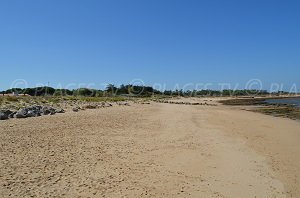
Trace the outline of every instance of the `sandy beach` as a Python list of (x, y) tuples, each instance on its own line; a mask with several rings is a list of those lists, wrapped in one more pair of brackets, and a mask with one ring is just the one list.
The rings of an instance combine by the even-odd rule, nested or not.
[(111, 108), (95, 109), (33, 118), (19, 119), (13, 119), (0, 122), (0, 197), (228, 197), (232, 198), (251, 197), (300, 197), (300, 122), (283, 118), (279, 118), (243, 110), (238, 107), (222, 106), (201, 106), (155, 103), (145, 105), (133, 103), (129, 106), (115, 106)]

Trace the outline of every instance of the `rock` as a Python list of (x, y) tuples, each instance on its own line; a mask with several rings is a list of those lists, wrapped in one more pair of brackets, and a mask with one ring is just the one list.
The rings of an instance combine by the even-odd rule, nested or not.
[(9, 115), (13, 112), (9, 110), (1, 110), (0, 113), (0, 120), (5, 120), (9, 118)]
[(0, 120), (5, 120), (9, 118), (9, 116), (2, 112), (0, 112)]
[(50, 113), (50, 111), (48, 109), (48, 107), (34, 106), (30, 106), (32, 107), (24, 108), (15, 113), (14, 116), (15, 118), (19, 118), (36, 117), (43, 115), (41, 114), (46, 115)]
[(51, 112), (47, 109), (42, 111), (42, 115), (49, 115), (50, 113)]
[(42, 107), (41, 110), (41, 114), (43, 115), (47, 115), (51, 114), (50, 108), (45, 106), (46, 107)]
[(56, 112), (57, 111), (53, 108), (49, 108), (50, 114), (50, 115), (54, 115)]
[(102, 107), (112, 107), (113, 105), (109, 103), (102, 103)]
[(35, 115), (34, 111), (29, 110), (26, 115), (26, 117), (35, 117)]
[(17, 112), (16, 110), (14, 113), (13, 111), (10, 115), (9, 113), (9, 118), (14, 118), (14, 117)]
[(41, 116), (40, 111), (30, 110), (27, 112), (27, 117), (36, 117)]
[(26, 118), (27, 116), (27, 111), (28, 113), (27, 108), (26, 110), (25, 108), (20, 110), (13, 116), (16, 118)]
[(27, 117), (34, 117), (41, 116), (41, 111), (42, 107), (40, 106), (32, 106), (24, 109), (27, 110)]
[(54, 111), (57, 113), (65, 113), (65, 110), (61, 108), (57, 109)]
[(45, 106), (43, 107), (37, 108), (40, 109), (40, 113), (43, 115), (53, 115), (57, 113), (63, 113), (65, 112), (62, 108), (56, 109), (52, 107), (49, 107)]
[(40, 111), (42, 108), (42, 106), (32, 106), (25, 109), (28, 109), (26, 110), (36, 111)]
[(64, 109), (58, 108), (60, 109), (56, 109), (52, 107), (50, 107), (44, 106), (44, 107), (36, 105), (34, 106), (32, 106), (25, 108), (19, 110), (14, 112), (9, 110), (0, 110), (0, 120), (5, 120), (11, 118), (20, 118), (35, 117), (43, 115), (53, 115), (57, 113), (63, 113), (65, 112)]
[(75, 112), (78, 112), (79, 110), (79, 108), (78, 107), (74, 107), (72, 110)]
[(1, 110), (0, 113), (0, 120), (5, 120), (9, 118), (9, 113), (5, 110)]
[(96, 109), (97, 107), (97, 105), (91, 104), (86, 104), (88, 105), (84, 105), (83, 108), (86, 109)]
[(117, 103), (120, 107), (121, 105), (124, 106), (130, 106), (130, 104), (126, 102), (121, 102)]
[(57, 113), (63, 113), (65, 112), (64, 109), (58, 108), (60, 109), (56, 109), (52, 107), (42, 106), (34, 105), (36, 106), (32, 106), (25, 108), (19, 110), (14, 112), (9, 110), (0, 110), (0, 120), (5, 120), (11, 118), (20, 118), (35, 117), (43, 115), (53, 115)]

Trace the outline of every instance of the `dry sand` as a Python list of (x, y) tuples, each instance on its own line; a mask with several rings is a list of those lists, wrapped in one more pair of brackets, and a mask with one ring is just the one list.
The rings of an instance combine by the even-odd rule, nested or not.
[(249, 112), (230, 107), (220, 106), (197, 106), (154, 103), (150, 105), (131, 104), (132, 106), (117, 106), (112, 108), (81, 111), (77, 113), (72, 112), (53, 116), (46, 116), (19, 120), (15, 119), (0, 122), (0, 197), (237, 197), (300, 197), (300, 122)]

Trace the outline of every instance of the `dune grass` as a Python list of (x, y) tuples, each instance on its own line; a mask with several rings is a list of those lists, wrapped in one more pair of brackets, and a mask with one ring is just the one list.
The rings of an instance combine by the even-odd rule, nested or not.
[(94, 97), (74, 96), (1, 96), (0, 99), (0, 104), (6, 104), (29, 103), (48, 104), (48, 103), (57, 104), (64, 101), (85, 102), (116, 102), (128, 100), (130, 99), (128, 98), (118, 96), (114, 97)]

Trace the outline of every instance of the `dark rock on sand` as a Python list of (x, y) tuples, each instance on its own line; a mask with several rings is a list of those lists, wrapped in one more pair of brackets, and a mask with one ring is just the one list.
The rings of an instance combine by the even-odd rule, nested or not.
[(9, 118), (7, 115), (2, 112), (0, 112), (0, 120), (5, 120)]
[(65, 113), (65, 110), (61, 108), (57, 109), (56, 108), (55, 113)]
[(26, 118), (27, 116), (27, 112), (29, 111), (25, 108), (20, 110), (13, 116), (16, 118)]
[(9, 118), (14, 118), (14, 117), (17, 112), (16, 110), (14, 113), (13, 111), (10, 115), (9, 113)]
[(62, 109), (53, 109), (55, 108), (44, 106), (46, 107), (38, 106), (31, 106), (33, 107), (24, 108), (15, 113), (12, 112), (10, 115), (12, 115), (11, 117), (19, 118), (36, 117), (43, 115), (53, 115), (57, 113), (62, 113), (66, 112)]
[(10, 117), (9, 116), (12, 112), (13, 111), (7, 110), (0, 110), (0, 120), (6, 120)]
[(40, 112), (38, 111), (30, 110), (28, 111), (26, 116), (29, 117), (36, 117), (41, 116)]
[(49, 115), (51, 113), (48, 107), (42, 107), (41, 112), (42, 115)]
[(79, 110), (79, 108), (78, 107), (74, 107), (72, 110), (75, 112), (78, 112)]
[(13, 112), (9, 110), (1, 110), (0, 113), (0, 120), (5, 120), (9, 118), (9, 115)]
[(86, 104), (88, 105), (84, 105), (83, 108), (84, 109), (96, 109), (98, 106), (94, 104)]

